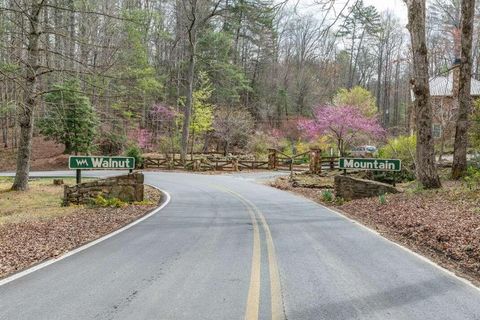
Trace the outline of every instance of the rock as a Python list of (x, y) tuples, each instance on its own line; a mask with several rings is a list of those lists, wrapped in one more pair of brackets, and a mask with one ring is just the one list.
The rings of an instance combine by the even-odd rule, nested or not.
[(101, 179), (91, 182), (82, 183), (71, 187), (67, 186), (64, 186), (64, 205), (75, 204), (86, 204), (90, 202), (99, 194), (101, 194), (105, 197), (117, 198), (125, 202), (144, 201), (144, 184), (143, 186), (144, 176), (140, 173), (135, 173), (122, 176)]
[(64, 183), (63, 179), (53, 179), (53, 184), (56, 185), (63, 185)]
[(374, 181), (350, 177), (349, 176), (337, 175), (334, 179), (335, 193), (337, 197), (342, 198), (346, 200), (350, 200), (364, 198), (373, 197), (378, 196), (384, 194), (390, 194), (399, 193), (399, 191), (394, 187), (388, 184), (383, 183)]

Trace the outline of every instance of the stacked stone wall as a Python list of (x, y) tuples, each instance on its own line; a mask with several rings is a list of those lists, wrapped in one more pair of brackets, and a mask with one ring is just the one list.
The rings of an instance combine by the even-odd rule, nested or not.
[(348, 200), (364, 198), (378, 196), (384, 194), (392, 194), (400, 192), (396, 188), (392, 186), (387, 184), (369, 180), (355, 178), (347, 176), (339, 175), (335, 177), (334, 183), (335, 187), (335, 192), (336, 196)]
[(129, 202), (130, 203), (144, 200), (144, 177), (142, 173), (135, 173), (131, 174), (96, 180), (89, 182), (82, 183), (72, 186), (64, 186), (64, 205), (77, 204), (88, 204), (99, 195), (101, 195), (106, 198), (117, 198), (125, 202)]

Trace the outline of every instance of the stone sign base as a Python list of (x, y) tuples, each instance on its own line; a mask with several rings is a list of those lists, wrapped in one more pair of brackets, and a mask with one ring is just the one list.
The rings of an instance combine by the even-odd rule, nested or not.
[(64, 198), (63, 203), (66, 207), (70, 204), (88, 204), (99, 195), (101, 195), (106, 198), (117, 198), (128, 203), (144, 200), (144, 175), (141, 173), (135, 173), (126, 175), (107, 178), (79, 184), (72, 186), (64, 186)]
[(346, 200), (350, 200), (378, 196), (389, 193), (390, 194), (398, 193), (399, 191), (394, 187), (388, 184), (383, 183), (374, 181), (350, 177), (348, 176), (339, 175), (334, 178), (335, 192), (336, 196), (342, 198)]

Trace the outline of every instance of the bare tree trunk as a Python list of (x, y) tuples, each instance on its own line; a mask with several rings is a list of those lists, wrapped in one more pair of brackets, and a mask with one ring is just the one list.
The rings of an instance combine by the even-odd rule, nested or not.
[(17, 157), (17, 165), (15, 179), (11, 190), (27, 190), (29, 174), (33, 129), (33, 120), (34, 110), (38, 102), (37, 97), (38, 76), (37, 72), (39, 68), (39, 39), (40, 35), (39, 24), (39, 16), (44, 4), (44, 0), (36, 0), (32, 2), (29, 15), (29, 28), (27, 52), (27, 59), (28, 67), (26, 68), (25, 101), (19, 110), (20, 140)]
[(192, 113), (193, 97), (194, 71), (195, 73), (195, 43), (191, 42), (190, 45), (190, 55), (188, 67), (187, 78), (188, 85), (187, 90), (186, 102), (185, 106), (183, 124), (182, 130), (181, 149), (181, 160), (185, 162), (188, 146), (189, 132), (191, 113)]
[(425, 17), (426, 5), (425, 0), (407, 0), (408, 12), (408, 27), (411, 37), (411, 43), (413, 52), (414, 78), (411, 80), (415, 97), (416, 129), (417, 135), (416, 158), (416, 172), (417, 178), (425, 188), (438, 188), (442, 186), (436, 168), (435, 163), (434, 146), (432, 134), (432, 109), (430, 99), (428, 63), (425, 29)]
[(472, 57), (472, 46), (473, 28), (475, 5), (475, 0), (462, 0), (461, 9), (462, 20), (461, 21), (461, 58), (459, 84), (459, 105), (456, 126), (454, 149), (454, 154), (452, 170), (452, 179), (460, 179), (465, 173), (467, 168), (468, 126), (468, 120), (471, 108), (472, 100), (470, 93), (471, 89)]
[(442, 132), (441, 136), (440, 147), (438, 159), (438, 160), (440, 163), (443, 159), (445, 144), (445, 132), (442, 127)]
[(378, 61), (377, 76), (376, 93), (376, 97), (377, 109), (378, 113), (381, 113), (383, 109), (381, 103), (381, 97), (382, 99), (381, 91), (382, 87), (381, 83), (383, 67), (383, 43), (379, 45), (380, 56)]

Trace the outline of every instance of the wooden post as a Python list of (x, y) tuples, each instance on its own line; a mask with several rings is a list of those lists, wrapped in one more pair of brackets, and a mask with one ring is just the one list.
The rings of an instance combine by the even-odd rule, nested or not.
[(320, 162), (321, 156), (321, 150), (316, 148), (315, 149), (311, 149), (310, 154), (310, 172), (314, 174), (317, 174), (321, 172), (321, 160)]
[(318, 149), (318, 174), (321, 174), (322, 172), (322, 153), (321, 149)]
[(233, 158), (235, 159), (232, 159), (232, 163), (233, 171), (239, 171), (238, 163), (238, 159), (237, 158)]
[(192, 170), (195, 171), (199, 171), (200, 165), (200, 160), (198, 159), (196, 159), (192, 161)]
[(268, 169), (270, 170), (274, 170), (276, 169), (277, 157), (277, 150), (275, 149), (268, 149), (269, 152), (268, 157)]
[(293, 163), (294, 159), (292, 156), (290, 159), (290, 179), (292, 182), (293, 178)]
[(76, 183), (79, 184), (81, 183), (81, 169), (77, 169), (76, 172)]

